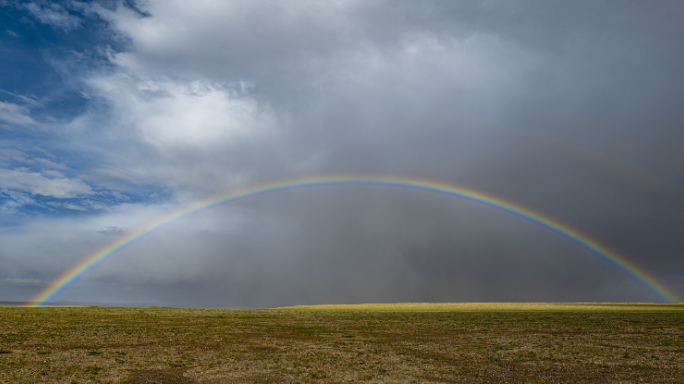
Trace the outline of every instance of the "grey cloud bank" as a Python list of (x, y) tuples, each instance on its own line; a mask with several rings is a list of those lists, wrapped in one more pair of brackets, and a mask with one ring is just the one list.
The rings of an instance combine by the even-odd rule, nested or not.
[[(431, 179), (473, 188), (544, 213), (602, 242), (684, 297), (684, 159), (683, 142), (684, 52), (680, 48), (684, 7), (679, 2), (443, 1), (257, 1), (140, 1), (131, 6), (101, 2), (83, 6), (107, 23), (106, 33), (125, 48), (118, 50), (103, 48), (107, 64), (73, 77), (85, 84), (90, 106), (67, 123), (51, 124), (69, 149), (87, 156), (90, 165), (71, 175), (69, 157), (35, 160), (52, 171), (0, 169), (0, 188), (9, 192), (69, 198), (120, 194), (148, 183), (170, 190), (168, 200), (121, 201), (96, 209), (82, 201), (71, 202), (94, 212), (88, 217), (32, 218), (0, 236), (0, 261), (8, 266), (4, 282), (49, 279), (124, 232), (191, 202), (241, 186), (300, 175), (336, 173), (397, 174)], [(270, 306), (311, 303), (401, 301), (657, 301), (661, 299), (620, 270), (576, 244), (521, 219), (479, 205), (423, 193), (386, 188), (345, 186), (285, 192), (238, 202), (185, 218), (148, 236), (100, 264), (59, 297), (63, 300), (196, 306)], [(1, 103), (0, 119), (28, 129), (43, 129), (21, 105)], [(35, 4), (38, 20), (65, 30), (81, 26), (60, 9)], [(35, 292), (35, 285), (18, 284), (11, 299), (23, 299)], [(17, 150), (0, 155), (20, 161)]]

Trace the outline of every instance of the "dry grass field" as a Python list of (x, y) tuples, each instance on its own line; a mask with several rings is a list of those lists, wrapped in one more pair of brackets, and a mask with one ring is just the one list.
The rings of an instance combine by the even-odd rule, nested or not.
[(312, 306), (257, 310), (174, 309), (160, 308), (0, 308), (0, 383), (329, 383), (352, 382), (389, 383), (684, 383), (684, 305), (622, 304), (370, 304), (351, 306)]

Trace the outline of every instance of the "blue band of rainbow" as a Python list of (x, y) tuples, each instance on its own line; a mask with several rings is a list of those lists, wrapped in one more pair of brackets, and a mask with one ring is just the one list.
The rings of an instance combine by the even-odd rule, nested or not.
[(660, 283), (614, 252), (583, 234), (559, 222), (512, 203), (472, 190), (453, 185), (416, 178), (365, 175), (346, 175), (332, 176), (323, 176), (289, 179), (228, 192), (187, 206), (168, 215), (162, 217), (122, 237), (79, 262), (52, 282), (25, 306), (38, 307), (50, 301), (65, 288), (101, 261), (151, 232), (182, 218), (218, 205), (263, 194), (287, 190), (320, 186), (349, 185), (367, 185), (401, 187), (437, 193), (462, 198), (489, 206), (518, 216), (543, 226), (575, 242), (599, 255), (632, 276), (667, 302), (679, 302), (678, 298)]

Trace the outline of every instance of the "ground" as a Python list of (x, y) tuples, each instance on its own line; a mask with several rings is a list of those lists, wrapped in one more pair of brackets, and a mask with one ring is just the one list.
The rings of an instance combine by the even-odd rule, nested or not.
[(321, 383), (357, 382), (389, 383), (684, 383), (684, 305), (570, 304), (401, 304), (385, 305), (293, 307), (265, 310), (246, 310), (88, 307), (82, 308), (0, 308), (0, 383), (16, 383)]

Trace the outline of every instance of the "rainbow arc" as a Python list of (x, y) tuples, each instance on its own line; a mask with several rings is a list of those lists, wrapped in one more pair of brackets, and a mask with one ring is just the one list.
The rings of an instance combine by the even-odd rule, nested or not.
[(288, 190), (323, 186), (346, 185), (362, 185), (400, 187), (447, 195), (473, 201), (517, 216), (533, 222), (561, 235), (588, 249), (629, 274), (664, 300), (672, 303), (679, 302), (678, 298), (664, 286), (636, 266), (593, 239), (557, 221), (526, 208), (483, 193), (454, 185), (434, 181), (415, 178), (365, 175), (342, 175), (334, 176), (327, 175), (312, 177), (289, 179), (231, 191), (190, 205), (153, 221), (107, 245), (70, 268), (51, 283), (26, 305), (36, 307), (46, 304), (72, 283), (95, 266), (118, 251), (151, 233), (177, 220), (219, 205), (264, 194), (268, 194)]

